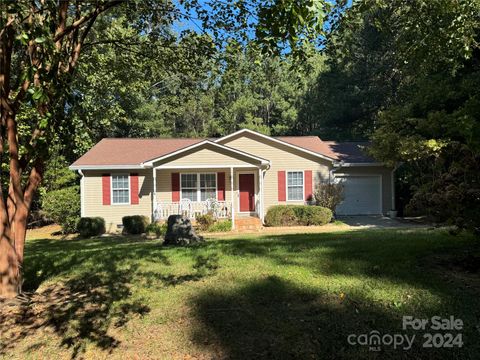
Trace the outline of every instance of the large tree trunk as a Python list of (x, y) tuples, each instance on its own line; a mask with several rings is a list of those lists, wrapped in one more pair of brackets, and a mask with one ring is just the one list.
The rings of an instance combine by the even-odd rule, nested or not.
[[(22, 274), (21, 270), (23, 261), (23, 255), (24, 239), (21, 241), (13, 241), (13, 238), (18, 237), (11, 233), (9, 226), (0, 237), (0, 297), (9, 298), (14, 297), (21, 292), (22, 282)], [(20, 223), (14, 224), (16, 229), (23, 229), (23, 233), (25, 233), (26, 227), (26, 220), (24, 224)], [(16, 248), (21, 249), (21, 253), (17, 252)], [(12, 235), (8, 235), (9, 232)]]
[[(22, 175), (25, 165), (21, 165), (22, 161), (19, 160), (18, 144), (16, 135), (17, 130), (14, 110), (7, 117), (6, 121), (10, 160), (9, 164), (10, 172), (10, 182), (6, 198), (0, 186), (0, 297), (4, 297), (11, 298), (22, 292), (22, 267), (23, 263), (27, 221), (31, 203), (33, 199), (33, 196), (40, 183), (43, 170), (43, 160), (39, 159), (35, 162), (30, 172), (26, 185), (22, 188)], [(3, 146), (0, 146), (0, 150), (3, 150)]]
[[(0, 297), (11, 298), (22, 292), (22, 271), (27, 223), (31, 201), (40, 181), (40, 175), (37, 169), (33, 169), (30, 175), (29, 181), (24, 192), (23, 191), (17, 196), (9, 192), (6, 208), (4, 198), (0, 199), (0, 216), (1, 220), (0, 231)], [(11, 179), (12, 183), (15, 180)]]

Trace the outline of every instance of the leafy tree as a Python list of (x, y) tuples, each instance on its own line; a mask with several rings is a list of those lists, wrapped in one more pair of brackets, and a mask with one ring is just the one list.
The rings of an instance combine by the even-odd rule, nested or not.
[[(3, 2), (0, 20), (0, 97), (1, 131), (0, 144), (4, 159), (8, 159), (9, 181), (8, 187), (2, 186), (0, 202), (0, 296), (10, 296), (20, 291), (21, 285), (21, 271), (27, 219), (31, 204), (44, 172), (44, 160), (47, 156), (49, 146), (56, 135), (64, 132), (62, 117), (52, 116), (59, 105), (58, 101), (65, 86), (73, 75), (78, 62), (81, 50), (89, 31), (98, 16), (120, 2), (116, 1), (87, 4), (71, 8), (68, 0), (58, 3), (52, 1), (43, 3), (33, 2)], [(24, 114), (32, 113), (33, 117), (17, 116), (26, 107)]]
[(321, 56), (311, 51), (305, 50), (306, 61), (301, 63), (290, 56), (264, 56), (253, 43), (243, 47), (238, 44), (229, 44), (224, 53), (224, 69), (220, 76), (220, 82), (215, 99), (217, 123), (220, 128), (220, 134), (228, 133), (243, 128), (248, 128), (268, 134), (276, 135), (294, 132), (298, 132), (296, 128), (298, 116), (298, 110), (308, 87), (315, 79), (321, 67), (322, 61)]
[(63, 234), (74, 233), (77, 229), (77, 224), (80, 219), (80, 201), (79, 186), (71, 186), (60, 189), (50, 191), (43, 196), (42, 209), (48, 219), (52, 220), (61, 226)]
[[(0, 5), (0, 148), (3, 161), (8, 161), (8, 173), (2, 172), (2, 176), (10, 179), (7, 187), (2, 180), (0, 207), (0, 296), (13, 296), (21, 290), (21, 276), (27, 219), (34, 195), (43, 177), (45, 161), (51, 144), (71, 145), (72, 141), (84, 141), (78, 129), (85, 125), (77, 118), (68, 118), (68, 109), (82, 93), (75, 92), (71, 85), (80, 62), (80, 56), (88, 42), (97, 43), (106, 41), (127, 44), (108, 38), (89, 39), (94, 27), (108, 10), (122, 7), (126, 21), (132, 22), (137, 32), (147, 34), (149, 39), (159, 38), (178, 20), (192, 17), (193, 11), (202, 24), (203, 32), (210, 31), (214, 38), (219, 40), (229, 32), (244, 38), (255, 29), (266, 50), (285, 41), (296, 54), (297, 45), (314, 37), (320, 26), (324, 13), (323, 2), (311, 0), (300, 2), (294, 0), (270, 1), (265, 0), (220, 2), (216, 1), (183, 0), (177, 3), (151, 0), (133, 1), (98, 0), (94, 1), (54, 0), (30, 1), (3, 1)], [(104, 26), (114, 22), (115, 18), (111, 18)], [(124, 97), (125, 102), (132, 101), (129, 97)], [(121, 87), (117, 94), (123, 95)], [(252, 15), (257, 21), (251, 22)]]
[(401, 181), (408, 181), (407, 186), (400, 184), (406, 194), (411, 191), (412, 201), (408, 209), (431, 215), (435, 220), (446, 221), (462, 226), (478, 228), (478, 213), (480, 206), (478, 169), (479, 161), (479, 76), (480, 2), (463, 0), (402, 1), (364, 0), (357, 2), (340, 14), (328, 37), (326, 48), (328, 71), (320, 74), (316, 87), (310, 92), (304, 114), (317, 113), (304, 121), (313, 121), (319, 135), (344, 139), (371, 137), (373, 141), (372, 152), (376, 158), (391, 165), (403, 163)]
[[(477, 43), (480, 38), (480, 2), (438, 0), (424, 4), (417, 9), (408, 8), (401, 12), (403, 23), (398, 29), (397, 40), (399, 56), (403, 57), (403, 65), (400, 69), (403, 79), (398, 91), (399, 100), (378, 114), (378, 125), (373, 135), (375, 155), (381, 160), (403, 162), (416, 171), (416, 177), (412, 185), (413, 195), (409, 208), (426, 214), (438, 221), (446, 221), (462, 228), (480, 229), (480, 177), (479, 173), (480, 163), (480, 94), (479, 90), (480, 76), (480, 50)], [(410, 17), (415, 11), (425, 24), (421, 29), (414, 27)], [(407, 40), (413, 44), (407, 46)]]

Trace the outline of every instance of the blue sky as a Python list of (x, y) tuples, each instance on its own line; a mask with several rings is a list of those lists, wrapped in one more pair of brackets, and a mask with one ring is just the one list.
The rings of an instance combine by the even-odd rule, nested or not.
[[(184, 19), (181, 21), (177, 21), (173, 26), (173, 30), (178, 33), (188, 30), (198, 33), (206, 32), (213, 36), (212, 32), (204, 29), (202, 25), (202, 21), (198, 19), (198, 14), (193, 10), (188, 11), (183, 7), (179, 4), (178, 0), (175, 0), (175, 2), (180, 11), (189, 15), (191, 19)], [(207, 10), (212, 8), (208, 5), (213, 0), (199, 0), (199, 4)], [(254, 29), (247, 31), (248, 38), (255, 39), (255, 33)], [(231, 37), (235, 37), (235, 34), (228, 34), (225, 32), (220, 31), (219, 33), (227, 38)], [(331, 24), (325, 21), (324, 27), (327, 31), (331, 28)], [(255, 19), (252, 15), (249, 19), (251, 25), (255, 24)], [(352, 6), (353, 0), (347, 0), (346, 6), (348, 7)], [(233, 0), (214, 0), (217, 1), (222, 1), (227, 4), (228, 3), (233, 3)], [(284, 52), (289, 52), (287, 47)], [(253, 7), (250, 9), (255, 12)], [(326, 0), (331, 2), (331, 0)]]

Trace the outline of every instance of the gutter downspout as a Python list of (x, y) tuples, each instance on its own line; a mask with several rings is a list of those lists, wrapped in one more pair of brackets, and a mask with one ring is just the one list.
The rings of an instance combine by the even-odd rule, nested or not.
[(84, 189), (84, 175), (81, 169), (76, 170), (81, 177), (80, 182), (80, 188), (81, 212), (81, 217), (85, 217), (85, 211), (84, 198), (85, 194)]
[(343, 161), (339, 161), (341, 162), (333, 163), (333, 167), (329, 172), (329, 183), (331, 184), (335, 177), (334, 173), (342, 168), (343, 164)]

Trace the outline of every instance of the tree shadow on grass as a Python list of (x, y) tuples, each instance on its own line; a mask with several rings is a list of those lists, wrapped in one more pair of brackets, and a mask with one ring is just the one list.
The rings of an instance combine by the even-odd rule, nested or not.
[[(348, 233), (268, 236), (258, 239), (241, 238), (230, 241), (220, 241), (212, 245), (225, 254), (246, 258), (264, 259), (282, 267), (281, 276), (285, 276), (285, 267), (293, 266), (295, 270), (304, 269), (312, 274), (325, 277), (325, 281), (334, 283), (340, 279), (353, 279), (362, 282), (359, 289), (354, 285), (343, 290), (347, 293), (342, 301), (331, 293), (315, 293), (274, 276), (261, 281), (254, 282), (233, 292), (218, 291), (202, 293), (193, 304), (198, 310), (199, 330), (192, 336), (199, 345), (211, 335), (220, 346), (222, 358), (368, 358), (375, 356), (391, 358), (437, 358), (441, 357), (478, 358), (480, 347), (477, 342), (480, 302), (478, 295), (466, 284), (439, 276), (438, 272), (427, 265), (425, 259), (444, 253), (452, 255), (467, 248), (479, 250), (479, 243), (473, 243), (469, 237), (450, 237), (437, 232), (397, 230), (393, 231), (363, 230)], [(388, 333), (402, 332), (402, 315), (410, 315), (418, 318), (445, 317), (452, 315), (463, 320), (465, 324), (462, 334), (466, 345), (460, 349), (423, 349), (419, 340), (414, 349), (408, 352), (384, 349), (381, 354), (357, 347), (349, 346), (346, 340), (350, 333), (368, 333), (373, 330)], [(392, 291), (397, 295), (405, 296), (405, 300), (392, 298), (391, 303), (372, 301), (368, 286), (381, 286), (380, 291)], [(418, 298), (407, 299), (408, 293), (414, 293)], [(417, 337), (422, 337), (423, 333), (417, 333)]]
[(438, 232), (401, 230), (393, 230), (359, 230), (342, 233), (298, 234), (265, 236), (259, 239), (236, 239), (232, 241), (218, 241), (218, 244), (209, 244), (225, 254), (242, 257), (264, 258), (274, 262), (281, 266), (298, 266), (320, 275), (328, 275), (361, 276), (387, 280), (400, 284), (418, 285), (443, 295), (450, 295), (450, 288), (440, 281), (433, 281), (425, 259), (438, 254), (454, 254), (466, 246), (480, 252), (480, 243), (472, 241), (471, 237), (455, 237)]
[[(194, 267), (191, 274), (178, 275), (160, 274), (153, 271), (143, 271), (138, 263), (144, 261), (169, 265), (168, 259), (159, 243), (128, 239), (92, 239), (63, 241), (41, 240), (30, 243), (27, 253), (25, 275), (25, 286), (29, 291), (36, 290), (27, 303), (22, 303), (11, 306), (0, 303), (0, 355), (4, 355), (21, 340), (37, 333), (46, 331), (56, 334), (60, 339), (60, 346), (70, 349), (72, 358), (80, 357), (88, 344), (94, 344), (97, 348), (110, 352), (120, 344), (111, 334), (111, 330), (125, 325), (132, 317), (142, 316), (151, 310), (142, 298), (136, 298), (132, 293), (132, 285), (143, 282), (161, 292), (166, 287), (175, 285), (188, 281), (198, 280), (212, 273), (209, 269), (205, 270), (204, 260), (200, 257), (196, 257), (200, 267)], [(39, 286), (45, 281), (59, 275), (61, 280)], [(206, 260), (208, 265), (213, 260)]]
[[(342, 297), (301, 288), (290, 282), (273, 275), (258, 281), (253, 281), (234, 291), (217, 290), (200, 293), (193, 301), (195, 325), (192, 330), (191, 339), (199, 346), (208, 348), (219, 359), (395, 359), (473, 358), (472, 353), (464, 352), (464, 349), (426, 349), (422, 347), (423, 341), (422, 333), (402, 330), (402, 320), (401, 316), (369, 301), (353, 297)], [(349, 335), (372, 334), (372, 330), (382, 334), (405, 334), (416, 337), (412, 347), (408, 349), (406, 340), (395, 349), (392, 345), (377, 346), (350, 344), (347, 340)], [(359, 341), (356, 336), (352, 341)]]
[(159, 242), (146, 241), (138, 238), (102, 238), (97, 239), (54, 240), (48, 239), (37, 240), (27, 243), (27, 249), (25, 258), (24, 279), (23, 289), (30, 292), (35, 290), (44, 282), (52, 277), (72, 273), (72, 270), (86, 262), (92, 263), (91, 271), (96, 272), (111, 268), (111, 261), (117, 266), (125, 261), (143, 259), (169, 265), (168, 259), (163, 252)]
[(54, 283), (43, 288), (38, 292), (32, 294), (30, 301), (10, 308), (4, 307), (0, 313), (0, 331), (3, 337), (0, 347), (0, 355), (15, 346), (19, 340), (34, 334), (39, 331), (53, 332), (61, 338), (60, 346), (71, 349), (72, 358), (76, 357), (84, 351), (87, 343), (91, 343), (103, 350), (111, 350), (118, 346), (118, 341), (108, 333), (111, 328), (123, 326), (133, 315), (143, 315), (151, 311), (140, 299), (133, 300), (129, 299), (131, 295), (129, 286), (134, 268), (119, 269), (114, 258), (107, 257), (100, 265), (90, 273), (82, 273), (68, 280)]
[(262, 280), (250, 283), (233, 292), (211, 291), (200, 294), (194, 301), (196, 311), (195, 315), (199, 323), (192, 336), (197, 344), (214, 343), (221, 346), (217, 353), (218, 358), (239, 359), (296, 359), (337, 358), (360, 353), (366, 349), (356, 348), (347, 348), (346, 335), (358, 333), (362, 329), (358, 325), (358, 315), (355, 310), (361, 307), (362, 317), (368, 317), (375, 309), (353, 303), (346, 299), (335, 298), (297, 287), (292, 283), (272, 275)]

